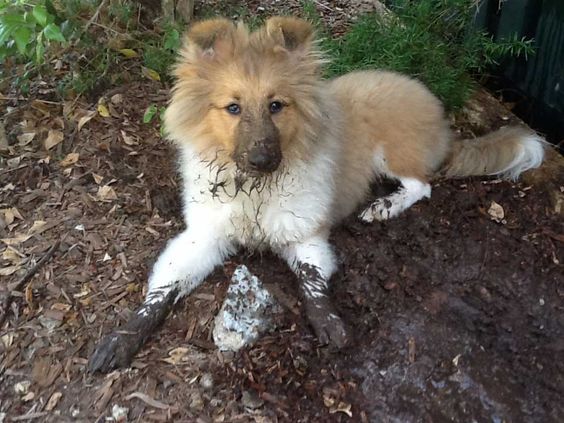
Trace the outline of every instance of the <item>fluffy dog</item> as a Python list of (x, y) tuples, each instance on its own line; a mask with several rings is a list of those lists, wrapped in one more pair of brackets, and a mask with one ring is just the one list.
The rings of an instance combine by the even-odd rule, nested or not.
[(320, 341), (341, 347), (347, 343), (347, 330), (328, 297), (328, 282), (335, 269), (335, 257), (328, 240), (330, 228), (365, 202), (372, 182), (381, 175), (399, 181), (398, 190), (377, 200), (359, 214), (366, 223), (394, 217), (432, 192), (429, 180), (439, 171), (449, 176), (488, 175), (516, 178), (522, 171), (539, 166), (543, 159), (543, 141), (534, 134), (518, 128), (503, 129), (482, 138), (454, 143), (441, 103), (420, 82), (392, 72), (364, 71), (351, 73), (327, 82), (319, 76), (324, 60), (309, 22), (289, 17), (274, 17), (255, 33), (222, 18), (195, 23), (188, 33), (175, 71), (176, 81), (164, 121), (169, 137), (178, 147), (183, 185), (183, 207), (186, 230), (170, 241), (152, 269), (146, 301), (122, 330), (113, 332), (101, 342), (90, 360), (90, 369), (107, 371), (117, 366), (125, 366), (167, 314), (171, 304), (197, 287), (215, 267), (240, 248), (270, 248), (284, 259), (296, 273), (306, 316)]

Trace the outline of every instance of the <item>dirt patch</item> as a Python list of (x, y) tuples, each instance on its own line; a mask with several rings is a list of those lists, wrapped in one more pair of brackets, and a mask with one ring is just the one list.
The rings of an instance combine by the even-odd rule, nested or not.
[[(2, 170), (2, 209), (15, 207), (21, 216), (2, 228), (2, 239), (32, 233), (31, 238), (4, 249), (4, 265), (15, 255), (25, 261), (19, 270), (2, 281), (8, 287), (58, 239), (63, 239), (54, 259), (41, 269), (21, 296), (16, 297), (2, 332), (1, 409), (8, 417), (29, 416), (48, 421), (91, 421), (111, 415), (113, 405), (127, 406), (129, 419), (224, 421), (475, 421), (563, 421), (564, 367), (556, 358), (564, 351), (562, 221), (543, 187), (480, 180), (436, 181), (431, 200), (419, 203), (396, 220), (365, 226), (352, 217), (334, 231), (332, 238), (342, 265), (332, 284), (337, 308), (351, 329), (354, 338), (350, 348), (338, 353), (319, 347), (299, 310), (296, 278), (277, 257), (241, 254), (221, 268), (193, 295), (182, 302), (129, 369), (104, 376), (85, 373), (86, 360), (97, 341), (141, 303), (148, 270), (167, 240), (181, 228), (173, 152), (154, 126), (138, 124), (146, 106), (162, 100), (155, 82), (130, 86), (116, 110), (120, 118), (94, 117), (77, 135), (72, 150), (81, 156), (69, 173), (61, 164), (65, 151), (51, 161), (39, 163), (47, 154), (38, 146), (22, 149), (18, 166)], [(265, 282), (287, 308), (278, 330), (236, 355), (218, 353), (211, 341), (212, 324), (235, 266), (244, 263)], [(493, 201), (504, 209), (504, 220), (498, 223), (487, 213)], [(102, 186), (111, 186), (115, 196), (100, 196)], [(552, 182), (563, 186), (563, 175), (556, 173)], [(37, 233), (29, 230), (39, 221), (46, 222)]]

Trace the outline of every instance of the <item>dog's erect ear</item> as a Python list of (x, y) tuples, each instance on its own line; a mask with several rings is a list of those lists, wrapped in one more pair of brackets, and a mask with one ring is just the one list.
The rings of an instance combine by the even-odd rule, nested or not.
[(188, 32), (187, 37), (189, 42), (197, 46), (202, 50), (213, 49), (216, 42), (222, 39), (228, 38), (232, 35), (236, 28), (232, 22), (226, 19), (219, 18), (217, 19), (211, 19), (198, 22), (193, 25)]
[(266, 30), (269, 36), (273, 37), (277, 41), (286, 49), (290, 51), (306, 48), (311, 44), (314, 36), (314, 29), (310, 23), (302, 19), (290, 17), (274, 17), (266, 20)]

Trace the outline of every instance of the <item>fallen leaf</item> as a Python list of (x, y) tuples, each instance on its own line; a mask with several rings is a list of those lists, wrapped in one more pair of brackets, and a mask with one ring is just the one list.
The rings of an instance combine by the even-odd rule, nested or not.
[(156, 400), (143, 393), (139, 392), (134, 392), (126, 397), (125, 399), (128, 400), (132, 400), (130, 399), (135, 398), (139, 399), (148, 405), (155, 408), (167, 410), (168, 409), (175, 409), (175, 407), (169, 405)]
[(36, 134), (35, 132), (25, 132), (17, 136), (18, 142), (20, 146), (24, 146), (28, 144), (35, 138)]
[(161, 81), (161, 79), (159, 73), (152, 69), (146, 67), (142, 67), (142, 75), (149, 79), (151, 79), (157, 81)]
[(62, 161), (61, 159), (60, 165), (63, 167), (67, 167), (72, 165), (78, 162), (79, 158), (79, 153), (69, 153)]
[(135, 50), (127, 48), (123, 48), (118, 50), (121, 54), (127, 58), (134, 58), (139, 56), (137, 52)]
[(28, 240), (32, 235), (24, 234), (19, 234), (12, 238), (4, 238), (0, 239), (2, 242), (9, 246), (11, 246), (19, 244), (24, 242)]
[(13, 207), (9, 208), (0, 210), (4, 216), (4, 220), (7, 225), (11, 225), (17, 217), (19, 220), (23, 220), (23, 218), (17, 208)]
[(11, 275), (17, 271), (21, 266), (8, 266), (6, 267), (0, 268), (0, 276), (7, 276)]
[(103, 180), (103, 176), (93, 173), (92, 172), (92, 176), (95, 182), (95, 183), (99, 185), (102, 181)]
[(9, 146), (7, 136), (5, 131), (4, 124), (0, 122), (0, 151), (8, 150)]
[(31, 235), (39, 233), (41, 233), (43, 228), (47, 225), (47, 222), (46, 221), (38, 220), (36, 221), (34, 221), (32, 227), (28, 230), (28, 234)]
[(350, 417), (354, 416), (353, 415), (351, 411), (351, 404), (349, 404), (344, 402), (339, 402), (338, 406), (329, 410), (330, 414), (333, 414), (339, 412), (346, 414)]
[(96, 111), (91, 110), (93, 111), (87, 111), (83, 116), (79, 118), (77, 126), (77, 130), (80, 131), (85, 124), (87, 123), (95, 116), (96, 112)]
[(57, 130), (50, 130), (46, 139), (44, 142), (44, 147), (48, 150), (63, 141), (64, 137), (63, 133), (61, 131)]
[(127, 135), (125, 131), (122, 130), (121, 133), (123, 140), (125, 144), (130, 146), (133, 145), (138, 145), (138, 144), (134, 139), (132, 136)]
[(188, 348), (184, 347), (180, 347), (176, 348), (172, 349), (174, 350), (169, 351), (169, 357), (162, 359), (162, 361), (163, 361), (170, 364), (176, 365), (184, 361), (190, 350)]
[(15, 336), (14, 332), (8, 332), (0, 337), (0, 341), (1, 340), (3, 344), (5, 349), (9, 348), (13, 343), (14, 338)]
[(105, 118), (110, 117), (110, 113), (107, 107), (104, 103), (99, 103), (97, 107), (97, 110), (100, 116), (105, 117)]
[(27, 394), (28, 391), (31, 384), (31, 382), (29, 381), (20, 381), (22, 382), (18, 382), (14, 385), (14, 389), (16, 393), (23, 395)]
[(112, 187), (108, 185), (103, 185), (105, 186), (100, 186), (98, 191), (97, 193), (97, 197), (99, 200), (106, 201), (117, 200), (117, 195)]
[(504, 221), (503, 220), (505, 215), (503, 207), (499, 204), (494, 201), (492, 201), (490, 206), (488, 210), (488, 214), (490, 215), (491, 219), (499, 223)]
[(62, 393), (60, 392), (54, 392), (49, 399), (45, 408), (48, 411), (52, 411), (56, 406), (59, 400), (62, 396)]

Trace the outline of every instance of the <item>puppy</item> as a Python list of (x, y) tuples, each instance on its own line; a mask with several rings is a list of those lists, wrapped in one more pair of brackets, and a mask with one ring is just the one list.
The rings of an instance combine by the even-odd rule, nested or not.
[(439, 171), (447, 176), (494, 175), (515, 179), (525, 170), (539, 166), (543, 159), (543, 140), (521, 128), (502, 129), (480, 139), (454, 142), (441, 103), (420, 82), (395, 73), (374, 71), (354, 72), (326, 82), (320, 75), (324, 60), (309, 23), (292, 17), (273, 17), (255, 32), (221, 18), (195, 23), (189, 31), (175, 71), (176, 83), (164, 118), (168, 136), (178, 147), (186, 230), (170, 241), (153, 267), (146, 300), (124, 327), (103, 339), (90, 359), (90, 370), (108, 371), (117, 366), (126, 366), (156, 327), (162, 322), (172, 304), (198, 286), (212, 270), (241, 247), (253, 249), (269, 248), (284, 259), (297, 275), (305, 313), (320, 342), (341, 347), (347, 343), (347, 330), (328, 297), (328, 281), (337, 266), (328, 238), (331, 227), (356, 210), (366, 200), (371, 182), (382, 175), (399, 181), (398, 190), (375, 201), (359, 215), (364, 222), (392, 218), (431, 193), (430, 179)]

